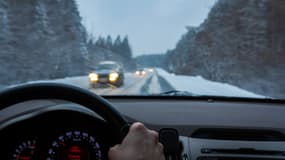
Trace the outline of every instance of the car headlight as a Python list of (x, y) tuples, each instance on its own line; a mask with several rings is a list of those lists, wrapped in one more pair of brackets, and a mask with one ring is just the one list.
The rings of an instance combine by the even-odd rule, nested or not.
[(109, 76), (109, 81), (113, 82), (117, 80), (119, 78), (119, 74), (115, 72), (114, 73), (110, 73)]
[(141, 73), (138, 71), (136, 71), (135, 74), (138, 75)]
[(90, 73), (89, 76), (89, 78), (91, 82), (95, 82), (98, 81), (99, 77), (98, 74), (94, 73)]

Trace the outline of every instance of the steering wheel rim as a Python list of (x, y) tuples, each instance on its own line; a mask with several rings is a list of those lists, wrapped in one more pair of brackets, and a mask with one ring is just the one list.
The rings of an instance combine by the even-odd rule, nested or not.
[[(124, 117), (108, 102), (104, 99), (92, 92), (73, 86), (65, 84), (53, 83), (37, 83), (33, 84), (28, 84), (22, 85), (7, 89), (0, 93), (0, 111), (12, 105), (23, 102), (31, 100), (48, 99), (56, 99), (69, 101), (83, 106), (91, 110), (99, 115), (109, 123), (115, 130), (120, 138), (120, 142), (124, 138), (128, 124)], [(2, 124), (0, 121), (0, 127)]]

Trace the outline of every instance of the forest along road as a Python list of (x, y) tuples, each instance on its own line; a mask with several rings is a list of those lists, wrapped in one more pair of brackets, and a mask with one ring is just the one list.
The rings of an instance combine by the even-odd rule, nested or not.
[(168, 84), (165, 79), (164, 79), (157, 74), (157, 72), (146, 72), (146, 75), (142, 76), (139, 76), (132, 73), (126, 73), (125, 76), (124, 85), (120, 87), (116, 88), (112, 87), (104, 88), (89, 88), (91, 91), (97, 93), (95, 94), (104, 95), (147, 95), (158, 94), (166, 91), (173, 90), (173, 87)]

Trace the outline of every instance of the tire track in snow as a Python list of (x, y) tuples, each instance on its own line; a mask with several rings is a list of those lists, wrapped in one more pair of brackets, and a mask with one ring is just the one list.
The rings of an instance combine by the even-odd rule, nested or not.
[(141, 93), (141, 89), (144, 85), (148, 83), (149, 79), (151, 79), (152, 75), (149, 75), (149, 74), (143, 77), (138, 77), (141, 78), (139, 81), (135, 81), (137, 82), (133, 84), (133, 85), (123, 89), (124, 90), (122, 90), (118, 92), (115, 91), (115, 94), (118, 94), (125, 95), (123, 94), (127, 95), (125, 94), (130, 95), (140, 95)]
[(142, 87), (141, 90), (141, 94), (146, 95), (160, 94), (160, 93), (168, 91), (174, 90), (174, 87), (170, 85), (167, 81), (156, 72), (154, 72), (150, 78), (146, 82)]
[(152, 80), (153, 75), (148, 79), (147, 79), (145, 83), (141, 88), (140, 93), (144, 95), (147, 95), (149, 92), (149, 87)]
[(176, 90), (167, 80), (158, 74), (157, 73), (159, 83), (161, 87), (162, 92), (164, 92)]

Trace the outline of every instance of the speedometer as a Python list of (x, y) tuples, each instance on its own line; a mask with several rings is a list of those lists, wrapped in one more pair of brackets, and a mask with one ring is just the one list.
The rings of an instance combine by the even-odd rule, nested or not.
[(24, 142), (23, 142), (16, 148), (14, 153), (13, 156), (13, 160), (33, 160), (34, 158), (34, 154), (35, 150), (36, 140), (29, 140)]
[(57, 138), (56, 140), (52, 142), (51, 146), (48, 150), (48, 156), (47, 160), (100, 160), (102, 159), (102, 155), (100, 146), (98, 142), (96, 141), (95, 137), (92, 136), (86, 132), (78, 131), (69, 131), (62, 135)]

